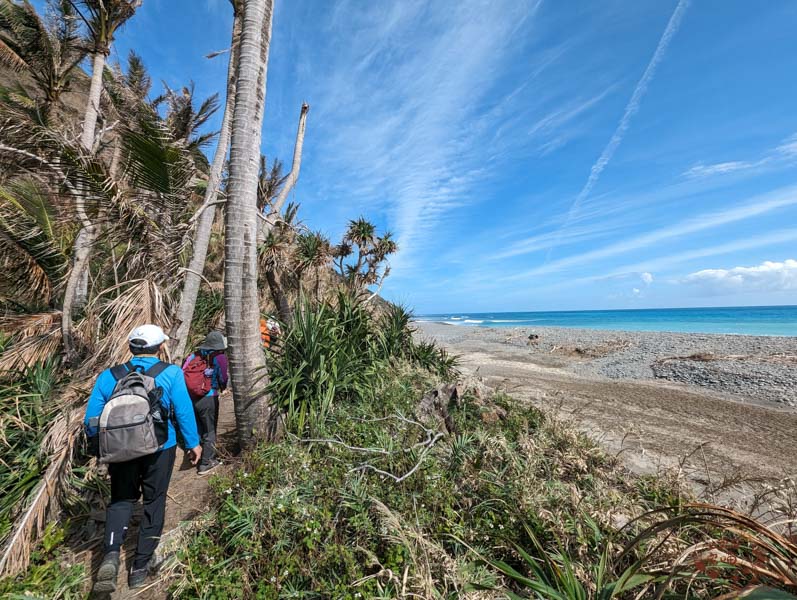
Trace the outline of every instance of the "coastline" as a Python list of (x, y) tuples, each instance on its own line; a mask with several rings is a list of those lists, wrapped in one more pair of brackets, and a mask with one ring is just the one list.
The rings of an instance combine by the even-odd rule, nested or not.
[(544, 327), (498, 328), (453, 326), (416, 320), (417, 336), (434, 339), (451, 353), (459, 355), (463, 374), (480, 377), (489, 385), (542, 408), (555, 411), (601, 443), (611, 453), (622, 454), (624, 464), (641, 475), (669, 468), (692, 472), (692, 480), (733, 477), (777, 479), (797, 474), (797, 454), (794, 450), (794, 433), (797, 429), (797, 338), (790, 337), (624, 331)]
[(602, 376), (612, 379), (661, 380), (695, 386), (705, 391), (733, 396), (736, 401), (797, 408), (797, 338), (789, 336), (758, 336), (743, 334), (719, 334), (635, 331), (542, 326), (534, 327), (505, 327), (499, 328), (455, 326), (436, 322), (416, 321), (415, 326), (444, 345), (479, 350), (480, 343), (493, 344), (497, 343), (515, 350), (514, 354), (534, 364), (558, 368), (578, 374)]
[(417, 316), (418, 321), (464, 326), (505, 328), (520, 327), (547, 327), (598, 330), (609, 330), (628, 333), (641, 332), (711, 334), (757, 336), (797, 337), (797, 305), (781, 305), (777, 306), (757, 306), (621, 309), (541, 311), (449, 313)]

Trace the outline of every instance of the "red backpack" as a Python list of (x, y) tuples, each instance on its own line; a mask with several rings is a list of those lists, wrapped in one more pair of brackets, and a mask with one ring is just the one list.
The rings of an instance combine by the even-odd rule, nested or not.
[(195, 353), (193, 357), (183, 368), (183, 372), (189, 395), (193, 401), (197, 401), (206, 395), (211, 390), (211, 379), (204, 374), (204, 371), (209, 368), (208, 362), (200, 354)]

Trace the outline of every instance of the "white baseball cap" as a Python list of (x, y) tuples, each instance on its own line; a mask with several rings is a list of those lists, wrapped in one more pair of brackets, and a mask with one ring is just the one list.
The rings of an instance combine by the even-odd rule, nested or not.
[(145, 348), (154, 346), (158, 346), (170, 339), (159, 326), (152, 324), (146, 324), (137, 327), (132, 330), (128, 337), (129, 344), (136, 347)]

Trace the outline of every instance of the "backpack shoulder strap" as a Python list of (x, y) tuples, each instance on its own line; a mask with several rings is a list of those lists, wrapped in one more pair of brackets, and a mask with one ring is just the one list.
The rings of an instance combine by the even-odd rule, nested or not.
[(117, 382), (120, 380), (131, 371), (134, 370), (132, 363), (128, 362), (129, 363), (120, 364), (115, 366), (111, 368), (111, 374)]
[(170, 364), (163, 361), (158, 361), (147, 370), (144, 375), (151, 377), (154, 379), (168, 368)]

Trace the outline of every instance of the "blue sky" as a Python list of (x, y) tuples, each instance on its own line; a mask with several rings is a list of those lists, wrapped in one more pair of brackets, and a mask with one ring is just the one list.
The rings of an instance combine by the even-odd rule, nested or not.
[[(551, 0), (277, 0), (268, 81), (263, 152), (289, 164), (300, 104), (310, 102), (302, 173), (294, 195), (306, 224), (338, 239), (348, 219), (363, 215), (395, 233), (401, 248), (383, 292), (388, 298), (408, 303), (421, 313), (438, 312), (774, 304), (797, 304), (797, 55), (794, 44), (797, 3), (781, 0), (757, 3), (716, 1), (620, 0), (555, 2)], [(208, 60), (203, 55), (229, 46), (231, 14), (227, 0), (145, 0), (142, 9), (117, 37), (116, 57), (135, 46), (154, 76), (176, 86), (193, 79), (201, 96), (224, 89), (225, 57)]]

